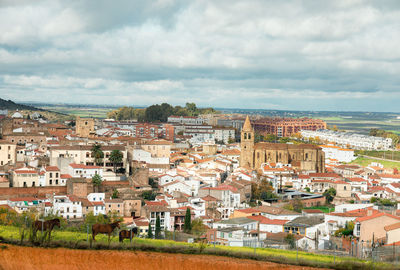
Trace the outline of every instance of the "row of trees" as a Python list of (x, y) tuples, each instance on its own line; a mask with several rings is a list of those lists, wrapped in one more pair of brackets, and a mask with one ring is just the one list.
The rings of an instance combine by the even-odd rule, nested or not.
[(123, 107), (112, 111), (107, 114), (107, 118), (112, 118), (118, 120), (129, 120), (136, 119), (140, 122), (167, 122), (168, 117), (172, 115), (183, 116), (197, 116), (200, 114), (204, 114), (217, 113), (217, 111), (212, 108), (197, 108), (196, 103), (186, 103), (185, 107), (179, 106), (172, 106), (167, 103), (163, 103), (160, 105), (158, 104), (152, 105), (145, 109), (136, 109), (132, 107)]
[[(97, 143), (93, 145), (91, 149), (91, 154), (94, 159), (94, 162), (98, 165), (102, 165), (104, 157), (104, 152), (103, 152), (100, 144)], [(114, 173), (115, 171), (116, 173), (118, 164), (121, 164), (123, 160), (123, 155), (121, 151), (116, 149), (111, 152), (109, 159), (113, 164), (114, 168)]]

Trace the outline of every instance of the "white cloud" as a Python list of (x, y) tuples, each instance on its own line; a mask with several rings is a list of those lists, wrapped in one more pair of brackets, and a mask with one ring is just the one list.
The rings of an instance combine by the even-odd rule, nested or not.
[[(45, 0), (33, 3), (29, 1), (15, 4), (11, 1), (0, 4), (0, 68), (0, 94), (15, 99), (40, 100), (43, 95), (32, 94), (38, 92), (52, 94), (53, 101), (70, 102), (118, 102), (125, 103), (140, 100), (134, 104), (149, 104), (166, 101), (173, 103), (181, 103), (192, 100), (202, 104), (223, 107), (269, 107), (285, 109), (293, 104), (298, 108), (320, 109), (331, 108), (333, 100), (338, 109), (345, 109), (352, 103), (357, 110), (399, 110), (393, 100), (399, 98), (400, 52), (397, 47), (400, 41), (400, 5), (395, 2), (379, 3), (372, 1), (264, 1), (260, 0), (236, 1), (184, 1), (160, 0), (155, 2), (129, 1), (112, 2), (106, 1), (55, 1)], [(370, 99), (374, 99), (377, 103), (371, 107)], [(380, 105), (389, 101), (384, 107)]]

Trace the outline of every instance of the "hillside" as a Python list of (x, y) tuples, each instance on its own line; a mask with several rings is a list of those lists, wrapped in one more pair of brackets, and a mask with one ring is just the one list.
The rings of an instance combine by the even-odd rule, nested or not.
[(0, 109), (3, 110), (7, 109), (8, 110), (20, 110), (39, 111), (43, 111), (42, 109), (36, 108), (32, 106), (29, 106), (21, 104), (16, 103), (10, 100), (5, 100), (0, 98)]

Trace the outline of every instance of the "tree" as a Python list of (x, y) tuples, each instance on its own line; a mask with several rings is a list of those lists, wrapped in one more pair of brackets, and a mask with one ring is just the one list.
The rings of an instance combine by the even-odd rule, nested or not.
[(191, 225), (192, 231), (192, 233), (196, 235), (198, 237), (204, 233), (205, 233), (206, 229), (206, 228), (203, 223), (202, 219), (198, 218), (197, 218), (193, 220)]
[(145, 200), (151, 201), (155, 200), (155, 198), (157, 195), (158, 194), (152, 191), (144, 191), (140, 196)]
[(98, 188), (100, 187), (102, 183), (102, 179), (101, 176), (96, 173), (92, 178), (92, 184), (94, 185), (96, 192), (98, 192)]
[(289, 246), (290, 249), (295, 249), (296, 247), (296, 240), (294, 235), (289, 233), (288, 235), (287, 233), (287, 235), (284, 240), (285, 240), (285, 241)]
[(299, 198), (296, 198), (292, 200), (291, 203), (293, 207), (293, 211), (301, 213), (299, 212), (301, 212), (303, 208), (303, 204)]
[(153, 234), (151, 224), (149, 221), (148, 232), (147, 238), (153, 238)]
[(155, 229), (155, 238), (157, 239), (161, 239), (161, 226), (160, 217), (161, 216), (157, 215)]
[(184, 223), (184, 232), (186, 233), (190, 233), (192, 228), (191, 227), (191, 212), (189, 206), (186, 211), (186, 213)]
[(116, 149), (111, 152), (109, 159), (113, 164), (114, 170), (114, 172), (116, 172), (117, 166), (118, 164), (122, 163), (123, 157), (123, 153), (122, 155), (121, 151)]
[(305, 187), (305, 191), (310, 192), (311, 191), (309, 187)]
[(91, 151), (92, 157), (94, 158), (94, 162), (98, 165), (101, 165), (102, 161), (104, 157), (104, 153), (101, 148), (101, 145), (97, 143), (92, 146)]
[(330, 204), (333, 200), (336, 195), (336, 190), (334, 188), (330, 188), (326, 190), (325, 190), (323, 194), (323, 196), (325, 196), (327, 203)]
[(113, 190), (112, 199), (115, 199), (119, 197), (119, 193), (117, 189), (115, 189)]

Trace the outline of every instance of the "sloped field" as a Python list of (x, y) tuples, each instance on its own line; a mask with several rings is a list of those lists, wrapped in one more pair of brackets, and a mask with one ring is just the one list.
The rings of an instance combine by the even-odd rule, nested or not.
[(178, 269), (202, 270), (204, 269), (227, 270), (280, 269), (317, 269), (312, 268), (288, 265), (284, 265), (267, 262), (260, 262), (248, 260), (243, 260), (216, 256), (198, 255), (169, 254), (161, 253), (142, 252), (97, 250), (74, 250), (61, 248), (53, 249), (25, 247), (7, 245), (6, 249), (0, 249), (0, 270), (18, 270), (29, 269), (34, 270), (49, 269), (54, 270), (77, 269), (132, 269), (136, 270), (169, 269), (173, 270)]

